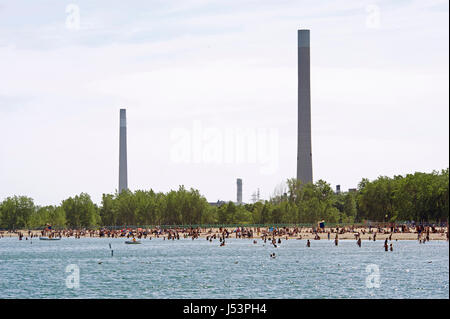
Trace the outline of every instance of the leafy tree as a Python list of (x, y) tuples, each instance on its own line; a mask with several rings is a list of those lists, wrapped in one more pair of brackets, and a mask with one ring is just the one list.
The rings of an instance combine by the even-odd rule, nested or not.
[(98, 209), (94, 204), (91, 199), (89, 195), (85, 193), (81, 193), (81, 194), (74, 197), (70, 197), (62, 202), (61, 206), (64, 212), (66, 217), (67, 225), (73, 228), (87, 227), (94, 226), (98, 224), (100, 220), (99, 216)]
[(35, 209), (33, 199), (25, 196), (16, 196), (7, 198), (0, 204), (0, 221), (1, 227), (11, 229), (15, 229), (26, 228), (30, 226), (30, 219)]

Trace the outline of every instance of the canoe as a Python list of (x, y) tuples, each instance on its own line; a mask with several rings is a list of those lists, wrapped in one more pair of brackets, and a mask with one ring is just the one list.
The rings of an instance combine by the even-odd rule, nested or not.
[(125, 244), (141, 244), (141, 242), (139, 241), (125, 241)]
[(53, 238), (43, 237), (39, 237), (40, 240), (61, 240), (61, 238)]

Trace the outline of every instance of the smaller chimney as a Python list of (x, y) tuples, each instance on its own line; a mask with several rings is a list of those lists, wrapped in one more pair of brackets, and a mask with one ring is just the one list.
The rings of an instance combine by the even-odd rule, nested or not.
[(237, 181), (237, 203), (241, 204), (242, 202), (242, 179), (238, 178)]

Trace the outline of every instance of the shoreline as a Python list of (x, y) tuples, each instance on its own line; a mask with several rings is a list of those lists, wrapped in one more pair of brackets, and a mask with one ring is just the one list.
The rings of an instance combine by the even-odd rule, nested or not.
[(365, 241), (374, 240), (374, 235), (376, 240), (411, 240), (448, 241), (448, 231), (447, 227), (437, 227), (432, 231), (425, 229), (419, 234), (416, 230), (400, 231), (391, 232), (389, 228), (371, 228), (365, 227), (350, 229), (343, 229), (327, 228), (320, 230), (316, 233), (312, 228), (280, 228), (273, 233), (267, 228), (234, 228), (228, 227), (221, 229), (217, 228), (187, 229), (170, 229), (162, 230), (157, 228), (149, 229), (133, 229), (109, 231), (91, 230), (53, 230), (49, 231), (33, 230), (0, 231), (0, 238), (14, 238), (18, 237), (24, 240), (41, 237), (82, 238), (122, 238), (126, 239), (135, 237), (139, 239), (162, 238), (169, 240), (180, 238), (199, 239), (243, 239), (262, 240), (266, 239), (297, 240), (335, 240), (336, 236), (341, 240), (358, 240), (358, 238)]

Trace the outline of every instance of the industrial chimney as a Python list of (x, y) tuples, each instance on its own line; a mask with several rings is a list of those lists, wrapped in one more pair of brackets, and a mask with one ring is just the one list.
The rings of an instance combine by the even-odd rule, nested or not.
[(312, 183), (312, 158), (311, 135), (311, 112), (310, 89), (310, 30), (298, 30), (298, 138), (297, 173), (297, 180), (299, 180), (303, 183)]
[(237, 202), (238, 204), (242, 204), (242, 179), (238, 178), (237, 181)]
[(124, 190), (128, 189), (127, 182), (127, 159), (126, 124), (126, 109), (120, 109), (120, 128), (119, 161), (119, 188), (118, 190), (120, 194)]

